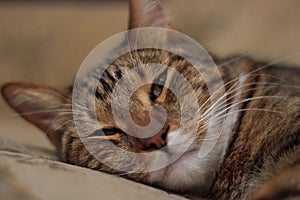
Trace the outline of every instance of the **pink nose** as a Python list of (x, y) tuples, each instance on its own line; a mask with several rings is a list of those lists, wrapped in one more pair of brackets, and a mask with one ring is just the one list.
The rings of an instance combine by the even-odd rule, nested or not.
[(153, 136), (147, 139), (146, 142), (146, 148), (149, 149), (160, 149), (164, 147), (165, 145), (166, 147), (167, 142), (166, 140), (168, 132), (168, 128), (163, 128), (163, 129)]

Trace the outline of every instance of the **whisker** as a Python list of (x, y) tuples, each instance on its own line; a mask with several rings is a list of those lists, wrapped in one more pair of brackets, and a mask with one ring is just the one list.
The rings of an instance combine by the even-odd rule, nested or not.
[[(233, 107), (242, 103), (252, 100), (266, 99), (271, 98), (278, 99), (282, 99), (286, 97), (278, 96), (260, 96), (258, 97), (253, 97), (244, 99), (238, 102), (234, 103), (230, 106), (224, 109), (216, 115), (211, 118), (214, 118), (219, 115), (222, 114)], [(212, 114), (208, 115), (204, 116), (206, 117), (201, 116), (204, 117), (201, 119), (206, 119), (208, 117), (212, 115)]]
[(251, 108), (247, 109), (241, 109), (234, 111), (223, 114), (225, 115), (218, 116), (218, 118), (213, 119), (216, 120), (217, 123), (219, 119), (220, 121), (223, 118), (228, 116), (229, 115), (241, 112), (248, 111), (257, 111), (270, 112), (280, 114), (284, 113), (283, 112), (276, 110), (265, 109), (259, 108)]
[(254, 72), (256, 72), (265, 68), (279, 63), (294, 57), (300, 55), (300, 51), (299, 51), (295, 53), (284, 57), (280, 59), (274, 61), (264, 65), (253, 71)]
[[(212, 110), (214, 111), (219, 110), (225, 107), (227, 107), (226, 101), (230, 100), (236, 97), (237, 96), (242, 94), (246, 92), (254, 91), (260, 89), (266, 88), (267, 89), (276, 87), (280, 84), (273, 84), (275, 85), (271, 85), (262, 87), (251, 88), (246, 90), (241, 90), (243, 91), (239, 92), (228, 98), (222, 102), (220, 104), (223, 103), (222, 106), (219, 107), (219, 104), (218, 105), (214, 105), (214, 104), (206, 111), (202, 114), (205, 115), (209, 113), (207, 112), (212, 112)], [(236, 89), (231, 91), (232, 92), (227, 93), (227, 95), (232, 93), (236, 91), (234, 90), (238, 90), (242, 88), (243, 86), (237, 88)], [(244, 85), (245, 86), (249, 86), (253, 84), (257, 84), (255, 83), (252, 83)]]
[(94, 112), (94, 110), (87, 108), (77, 103), (74, 103), (76, 107), (77, 105), (78, 107), (83, 109), (87, 111)]
[(73, 121), (72, 119), (70, 120), (68, 120), (58, 126), (53, 130), (56, 131), (60, 128), (69, 123)]
[[(254, 85), (265, 85), (267, 84), (269, 86), (265, 86), (271, 88), (271, 86), (274, 87), (278, 86), (283, 87), (298, 89), (300, 89), (300, 86), (297, 86), (288, 84), (284, 84), (266, 83), (254, 83), (244, 84), (239, 87), (235, 88), (234, 88), (238, 83), (238, 82), (236, 83), (228, 89), (228, 91), (214, 103), (214, 104), (210, 106), (213, 107), (217, 105), (218, 102), (223, 103), (225, 102), (220, 102), (225, 96), (225, 95), (227, 96), (237, 90), (242, 88), (243, 87)], [(202, 105), (197, 112), (198, 112), (208, 103), (211, 98), (208, 98)], [(241, 78), (242, 77), (237, 77), (239, 78), (234, 79), (223, 86), (223, 88), (237, 79)], [(212, 95), (210, 96), (214, 96), (221, 88), (220, 88)], [(260, 87), (258, 88), (257, 88), (256, 86), (256, 89), (260, 89), (265, 87)], [(249, 75), (250, 74), (246, 75), (243, 77), (249, 76)], [(227, 98), (227, 100), (231, 99), (232, 97), (231, 98)], [(273, 78), (277, 78), (275, 77), (273, 76)], [(236, 95), (232, 96), (235, 97)], [(251, 90), (246, 90), (249, 91)], [(254, 75), (253, 73), (252, 75)]]
[(234, 62), (235, 61), (237, 61), (241, 59), (251, 55), (251, 51), (249, 49), (247, 52), (237, 57), (235, 57), (225, 62), (224, 62), (218, 66), (222, 67), (226, 65), (228, 65)]
[(64, 100), (66, 101), (70, 101), (71, 103), (71, 99), (68, 97), (64, 96), (61, 94), (52, 89), (49, 89), (49, 93), (50, 92), (58, 97), (59, 97)]
[[(226, 99), (222, 98), (220, 98), (205, 111), (202, 115), (204, 116), (216, 110), (217, 109), (223, 108), (227, 106), (227, 101), (243, 93), (247, 92), (258, 89), (256, 88), (252, 88), (247, 90), (242, 90), (242, 92), (237, 93), (230, 97)], [(232, 93), (236, 91), (236, 90), (240, 90), (243, 87), (254, 85), (256, 85), (256, 83), (248, 83), (250, 84), (245, 84), (238, 87), (234, 89), (232, 87), (222, 96), (227, 96)], [(220, 108), (220, 104), (224, 106), (222, 106)], [(223, 100), (225, 101), (222, 101)]]

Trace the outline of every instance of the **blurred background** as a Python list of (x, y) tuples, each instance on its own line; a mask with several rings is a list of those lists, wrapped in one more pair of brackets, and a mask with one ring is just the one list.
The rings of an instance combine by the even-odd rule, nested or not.
[[(71, 84), (81, 63), (88, 53), (99, 43), (110, 36), (126, 29), (128, 19), (127, 0), (73, 1), (42, 1), (2, 1), (0, 3), (0, 84), (10, 81), (29, 81), (57, 86), (67, 86)], [(207, 49), (221, 56), (233, 54), (247, 54), (257, 59), (269, 62), (280, 61), (285, 64), (300, 65), (300, 0), (258, 0), (250, 1), (232, 0), (222, 1), (212, 0), (208, 1), (190, 0), (164, 0), (163, 4), (171, 21), (179, 30), (195, 39)], [(18, 117), (4, 102), (0, 97), (0, 139), (12, 140), (22, 144), (53, 149), (43, 134), (35, 128)]]

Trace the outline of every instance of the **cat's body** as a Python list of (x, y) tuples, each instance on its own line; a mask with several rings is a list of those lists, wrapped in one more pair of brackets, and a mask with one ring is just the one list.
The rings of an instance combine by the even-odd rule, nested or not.
[[(237, 57), (220, 60), (214, 58), (223, 80), (226, 93), (226, 107), (218, 107), (209, 101), (210, 95), (207, 90), (207, 84), (190, 64), (181, 57), (165, 51), (153, 49), (147, 49), (132, 52), (124, 55), (116, 60), (109, 66), (101, 79), (89, 78), (82, 82), (81, 89), (88, 90), (95, 81), (97, 84), (96, 93), (80, 93), (76, 98), (83, 101), (87, 99), (95, 100), (96, 106), (96, 114), (100, 128), (107, 134), (98, 136), (97, 129), (89, 131), (88, 136), (96, 136), (86, 148), (79, 137), (73, 121), (74, 113), (83, 114), (88, 119), (92, 108), (83, 103), (72, 111), (72, 89), (61, 90), (39, 85), (20, 83), (14, 83), (8, 84), (2, 88), (2, 94), (11, 106), (25, 118), (46, 132), (52, 143), (56, 145), (63, 161), (69, 163), (123, 176), (144, 183), (176, 192), (208, 197), (214, 199), (257, 199), (300, 198), (300, 87), (300, 70), (269, 65), (241, 57)], [(163, 106), (168, 114), (166, 123), (161, 131), (148, 139), (139, 139), (139, 133), (134, 133), (136, 137), (127, 134), (117, 125), (111, 112), (112, 91), (118, 80), (125, 75), (127, 70), (134, 68), (136, 63), (148, 66), (152, 63), (164, 64), (169, 67), (168, 73), (164, 76), (164, 70), (153, 72), (154, 77), (165, 77), (162, 84), (166, 87), (178, 84), (178, 80), (169, 72), (171, 68), (175, 69), (187, 79), (195, 92), (198, 102), (202, 106), (198, 113), (190, 116), (193, 109), (192, 104), (187, 105), (187, 111), (180, 110), (180, 106), (173, 93), (154, 84), (147, 84), (139, 88), (131, 95), (130, 112), (132, 118), (135, 123), (145, 127), (149, 122), (149, 107), (155, 111), (154, 115), (160, 121), (160, 110), (155, 108), (156, 104)], [(148, 26), (169, 27), (169, 24), (165, 21), (163, 12), (157, 1), (139, 1), (131, 1), (131, 14), (130, 27), (135, 28)], [(228, 122), (224, 127), (228, 134), (221, 134), (216, 140), (216, 144), (209, 154), (204, 158), (200, 158), (198, 152), (207, 133), (207, 121), (204, 115), (214, 107), (219, 110), (221, 119), (228, 117)], [(162, 169), (151, 172), (128, 173), (132, 171), (146, 170), (159, 164), (171, 160), (172, 156), (177, 154), (177, 150), (184, 149), (189, 138), (194, 138), (187, 151), (174, 162)], [(132, 160), (122, 154), (117, 154), (109, 147), (110, 141), (122, 149), (135, 153), (156, 152), (150, 159), (142, 156)], [(189, 116), (190, 120), (182, 124), (183, 130), (180, 141), (173, 136), (178, 132), (180, 116)], [(146, 69), (139, 72), (140, 76), (130, 77), (135, 81), (147, 79)], [(103, 164), (107, 162), (113, 162), (120, 166), (127, 163), (121, 171)], [(220, 80), (212, 76), (207, 80), (213, 88)], [(197, 126), (197, 134), (193, 135), (189, 128)], [(83, 121), (82, 126), (88, 127), (89, 121)], [(203, 60), (203, 70), (210, 71), (206, 66)], [(164, 146), (168, 146), (168, 151), (160, 151)], [(90, 151), (95, 149), (95, 154), (91, 155)]]
[[(231, 136), (231, 140), (229, 144), (227, 154), (221, 166), (212, 190), (214, 199), (231, 199), (248, 198), (252, 197), (257, 188), (264, 187), (270, 187), (264, 190), (267, 199), (274, 199), (285, 198), (285, 195), (292, 193), (299, 195), (300, 165), (300, 150), (299, 146), (300, 138), (300, 105), (299, 90), (300, 78), (300, 73), (298, 69), (285, 67), (274, 66), (270, 66), (266, 68), (258, 71), (255, 76), (251, 77), (250, 83), (254, 81), (256, 85), (251, 85), (249, 91), (244, 93), (244, 98), (257, 98), (257, 99), (245, 102), (241, 105), (240, 109), (248, 109), (249, 111), (241, 112)], [(263, 63), (238, 61), (234, 66), (253, 65), (253, 70), (265, 65)], [(277, 176), (282, 176), (279, 183), (275, 185), (262, 186), (268, 180)], [(289, 170), (293, 170), (293, 175), (282, 175), (289, 172)], [(265, 109), (266, 111), (258, 110), (252, 110), (253, 108), (258, 109)], [(256, 194), (258, 199), (264, 199), (262, 195), (260, 198)], [(267, 111), (279, 111), (277, 113)], [(259, 98), (266, 96), (263, 100)]]

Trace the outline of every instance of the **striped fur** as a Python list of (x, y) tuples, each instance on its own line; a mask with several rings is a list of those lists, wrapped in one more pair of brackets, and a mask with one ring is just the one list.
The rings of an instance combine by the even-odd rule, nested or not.
[[(9, 83), (2, 87), (2, 94), (8, 103), (27, 120), (46, 132), (50, 140), (57, 148), (62, 161), (67, 163), (85, 167), (120, 176), (194, 198), (201, 197), (212, 199), (296, 199), (300, 197), (300, 69), (270, 65), (241, 56), (224, 59), (213, 58), (222, 76), (226, 93), (226, 107), (219, 107), (211, 102), (207, 86), (218, 87), (220, 80), (213, 76), (205, 83), (200, 74), (183, 58), (167, 51), (155, 49), (141, 49), (123, 55), (110, 64), (99, 80), (99, 68), (93, 70), (78, 86), (83, 92), (74, 97), (79, 104), (72, 108), (73, 87), (62, 90), (46, 86), (24, 83)], [(139, 88), (131, 95), (130, 112), (133, 122), (142, 126), (149, 124), (149, 108), (155, 108), (156, 103), (163, 106), (167, 113), (164, 138), (169, 152), (157, 150), (155, 155), (150, 159), (142, 156), (134, 159), (115, 153), (108, 144), (112, 142), (123, 150), (137, 153), (154, 152), (153, 148), (147, 144), (148, 139), (139, 138), (139, 133), (127, 133), (118, 126), (113, 116), (111, 108), (112, 94), (117, 82), (131, 69), (140, 64), (150, 68), (152, 63), (167, 65), (169, 71), (174, 68), (186, 79), (193, 89), (201, 109), (196, 113), (191, 113), (193, 101), (187, 104), (187, 110), (181, 110), (178, 99), (166, 86), (181, 86), (179, 80), (168, 72), (165, 86), (158, 98), (154, 100), (151, 92), (152, 84), (146, 84)], [(130, 27), (135, 28), (149, 26), (170, 27), (157, 0), (132, 0), (130, 5), (131, 15)], [(223, 119), (230, 115), (229, 121), (225, 127), (227, 134), (223, 134), (217, 139), (217, 143), (207, 157), (199, 158), (198, 152), (207, 134), (207, 114), (213, 109), (218, 110), (218, 119)], [(195, 138), (185, 153), (177, 160), (166, 167), (157, 171), (138, 173), (129, 173), (133, 171), (146, 170), (170, 159), (169, 153), (183, 148), (188, 138)], [(74, 112), (85, 119), (78, 124), (89, 130), (83, 139), (78, 136), (73, 119)], [(92, 123), (94, 109), (89, 104), (85, 104), (86, 100), (95, 101), (95, 112), (99, 123), (97, 129), (89, 129), (88, 123)], [(146, 68), (130, 78), (132, 82), (146, 80), (149, 74)], [(190, 117), (181, 126), (181, 139), (171, 140), (178, 133), (181, 116)], [(125, 164), (123, 170), (116, 170), (103, 163), (112, 162), (118, 165)], [(203, 73), (212, 74), (204, 59), (201, 64)], [(164, 71), (154, 70), (153, 75), (157, 77)], [(197, 127), (196, 135), (192, 134), (191, 127)], [(98, 129), (103, 129), (106, 135), (99, 135)], [(87, 146), (83, 145), (83, 140), (89, 141)], [(183, 92), (184, 97), (189, 98), (189, 94)], [(122, 107), (124, 103), (120, 101), (117, 106)], [(92, 85), (97, 84), (95, 93)], [(124, 85), (125, 93), (129, 86)], [(158, 111), (154, 115), (160, 117)], [(213, 133), (216, 138), (218, 133)], [(93, 137), (97, 139), (88, 140)]]

